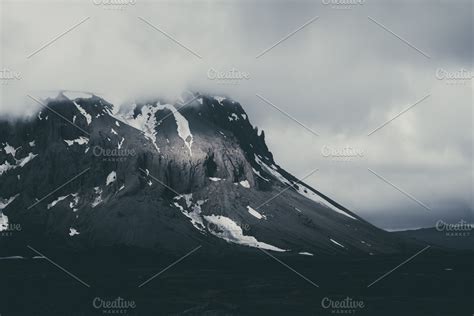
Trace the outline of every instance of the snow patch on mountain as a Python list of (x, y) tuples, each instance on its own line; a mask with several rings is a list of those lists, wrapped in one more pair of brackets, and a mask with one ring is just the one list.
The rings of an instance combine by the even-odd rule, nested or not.
[(116, 178), (116, 173), (117, 172), (113, 171), (107, 176), (106, 182), (106, 186), (107, 186), (112, 183), (115, 182), (117, 177)]
[(79, 203), (79, 194), (77, 193), (73, 193), (63, 196), (61, 196), (56, 199), (47, 205), (47, 208), (48, 210), (52, 208), (58, 203), (70, 197), (72, 197), (72, 199), (69, 204), (69, 206), (75, 213), (77, 210), (76, 208)]
[(37, 156), (37, 154), (34, 154), (30, 152), (26, 157), (19, 159), (14, 158), (15, 160), (15, 164), (11, 164), (7, 161), (0, 165), (0, 175), (10, 170), (11, 170), (15, 169), (19, 167), (23, 167), (29, 162)]
[(37, 156), (37, 154), (34, 154), (30, 152), (27, 156), (21, 159), (17, 160), (18, 166), (23, 167), (29, 162)]
[(0, 198), (0, 232), (5, 230), (8, 229), (8, 222), (9, 224), (8, 218), (7, 216), (3, 214), (2, 210), (5, 208), (19, 196), (19, 194), (16, 194), (16, 195), (6, 199)]
[(260, 159), (260, 157), (254, 154), (255, 160), (256, 162), (270, 174), (275, 178), (281, 182), (288, 185), (292, 185), (293, 184), (282, 175), (280, 173), (269, 166), (264, 162)]
[(91, 115), (86, 112), (78, 103), (74, 101), (75, 102), (73, 102), (76, 107), (79, 111), (86, 119), (88, 125), (90, 125), (92, 121), (92, 119)]
[(237, 115), (238, 114), (232, 113), (231, 116), (228, 117), (228, 120), (231, 122), (235, 120), (235, 121), (240, 119), (239, 118)]
[(69, 231), (69, 236), (72, 236), (70, 237), (81, 234), (74, 228), (70, 228)]
[(242, 187), (246, 188), (250, 188), (250, 184), (249, 184), (248, 180), (242, 180), (244, 181), (240, 181), (239, 183)]
[(8, 225), (9, 221), (8, 222), (8, 217), (1, 212), (0, 213), (0, 232), (5, 230), (8, 229)]
[(102, 202), (102, 189), (98, 187), (94, 187), (94, 192), (96, 196), (94, 200), (91, 205), (94, 208)]
[(188, 206), (189, 208), (192, 204), (192, 193), (188, 194), (185, 194), (181, 196), (185, 199), (185, 200), (187, 208)]
[(8, 154), (12, 155), (14, 158), (16, 154), (16, 149), (12, 146), (7, 143), (6, 143), (4, 148), (4, 152), (5, 150), (6, 154)]
[(7, 160), (6, 162), (0, 165), (0, 175), (1, 175), (7, 171), (14, 168), (13, 167)]
[(13, 157), (15, 157), (16, 153), (16, 149), (7, 142), (3, 144), (4, 146), (3, 150), (4, 150), (6, 154), (10, 154)]
[(213, 98), (217, 101), (218, 101), (219, 104), (222, 105), (222, 101), (223, 101), (227, 98), (219, 96), (214, 96)]
[(280, 252), (288, 251), (277, 247), (263, 242), (258, 241), (255, 237), (246, 235), (243, 234), (243, 230), (239, 225), (229, 218), (224, 216), (218, 215), (211, 215), (209, 216), (204, 216), (206, 221), (212, 224), (212, 229), (208, 229), (212, 234), (231, 243), (257, 248)]
[(205, 232), (205, 227), (202, 215), (201, 214), (201, 206), (207, 201), (203, 200), (199, 200), (195, 203), (192, 202), (192, 194), (187, 194), (179, 196), (173, 198), (177, 201), (184, 198), (185, 202), (186, 208), (185, 208), (177, 202), (173, 202), (174, 206), (178, 208), (182, 213), (184, 215), (190, 219), (192, 225), (201, 232)]
[(264, 180), (268, 182), (269, 181), (271, 180), (267, 179), (261, 175), (259, 171), (253, 168), (252, 167), (252, 171), (259, 177)]
[(125, 139), (123, 136), (121, 140), (117, 145), (118, 149), (121, 149), (124, 141)]
[(47, 208), (48, 210), (55, 206), (56, 204), (65, 199), (70, 195), (64, 195), (66, 196), (61, 196), (59, 197), (55, 200), (47, 205)]
[(345, 248), (343, 245), (333, 239), (330, 239), (330, 241), (339, 246), (343, 248)]
[(193, 142), (193, 136), (190, 130), (188, 121), (187, 120), (179, 111), (175, 109), (173, 105), (167, 104), (163, 104), (157, 103), (158, 109), (163, 110), (163, 109), (167, 109), (172, 112), (173, 115), (175, 119), (177, 126), (177, 128), (178, 136), (183, 140), (189, 151), (191, 156), (192, 156), (192, 151), (191, 147)]
[(74, 199), (70, 202), (69, 207), (74, 211), (72, 212), (76, 212), (79, 209), (75, 208), (78, 206), (79, 202), (79, 194), (77, 193), (72, 194), (71, 195), (73, 198)]
[(259, 219), (266, 219), (266, 216), (261, 214), (250, 206), (247, 206), (247, 209), (250, 214), (255, 217)]
[(81, 145), (88, 144), (89, 140), (90, 139), (82, 136), (79, 137), (79, 138), (72, 140), (63, 140), (68, 144), (66, 145), (71, 146), (75, 143), (78, 143), (76, 144)]
[(145, 137), (150, 140), (158, 152), (160, 152), (160, 150), (156, 143), (156, 137), (157, 129), (156, 131), (157, 124), (156, 117), (156, 113), (159, 109), (153, 105), (147, 104), (142, 107), (140, 113), (134, 118), (134, 109), (131, 110), (123, 119), (127, 124), (143, 132)]

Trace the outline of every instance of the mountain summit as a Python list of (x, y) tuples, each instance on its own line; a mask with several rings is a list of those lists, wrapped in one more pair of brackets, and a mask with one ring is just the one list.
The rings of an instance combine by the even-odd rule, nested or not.
[(205, 243), (209, 249), (226, 249), (248, 251), (258, 248), (272, 251), (309, 255), (341, 253), (348, 254), (364, 254), (391, 253), (399, 251), (404, 244), (390, 234), (373, 226), (331, 199), (296, 178), (277, 165), (265, 142), (264, 134), (253, 127), (241, 105), (229, 98), (196, 94), (186, 104), (169, 104), (156, 100), (131, 104), (124, 110), (116, 112), (112, 104), (95, 95), (74, 95), (63, 92), (57, 98), (44, 100), (46, 107), (31, 120), (12, 122), (0, 121), (0, 230), (7, 230), (11, 223), (19, 223), (26, 238), (51, 239), (70, 247), (132, 246), (160, 251), (175, 252)]

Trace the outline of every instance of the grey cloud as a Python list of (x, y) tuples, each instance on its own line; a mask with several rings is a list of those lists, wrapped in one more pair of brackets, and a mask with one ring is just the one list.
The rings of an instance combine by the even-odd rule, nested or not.
[[(321, 172), (307, 180), (313, 186), (381, 226), (389, 227), (398, 213), (400, 226), (429, 225), (444, 213), (457, 218), (473, 211), (472, 83), (453, 85), (436, 79), (435, 72), (440, 67), (450, 70), (465, 68), (472, 71), (473, 41), (472, 0), (454, 2), (448, 1), (367, 1), (351, 10), (337, 10), (318, 1), (239, 2), (235, 1), (161, 2), (141, 1), (120, 11), (105, 10), (86, 1), (67, 5), (62, 2), (2, 2), (1, 65), (21, 72), (24, 79), (1, 86), (0, 116), (18, 116), (33, 112), (39, 107), (26, 101), (25, 94), (32, 91), (66, 89), (93, 91), (111, 96), (117, 102), (135, 97), (157, 96), (173, 98), (187, 89), (230, 96), (242, 103), (252, 122), (265, 130), (269, 145), (279, 163), (299, 177), (318, 166)], [(335, 162), (321, 156), (321, 147), (328, 144), (334, 146), (360, 146), (366, 153), (363, 159), (347, 162)], [(370, 174), (366, 168), (373, 168), (434, 208), (432, 214), (417, 210), (417, 205)], [(231, 86), (207, 79), (209, 68), (225, 71), (233, 68), (250, 73), (250, 79)], [(320, 137), (314, 136), (258, 99), (256, 93), (261, 94), (305, 124), (320, 133)], [(91, 16), (89, 21), (28, 60), (27, 55), (86, 16)], [(428, 93), (432, 96), (369, 137), (367, 133)], [(142, 16), (203, 57), (199, 59), (140, 20), (137, 16)], [(315, 16), (320, 18), (257, 59), (258, 54)], [(367, 18), (372, 17), (432, 57), (427, 58)]]

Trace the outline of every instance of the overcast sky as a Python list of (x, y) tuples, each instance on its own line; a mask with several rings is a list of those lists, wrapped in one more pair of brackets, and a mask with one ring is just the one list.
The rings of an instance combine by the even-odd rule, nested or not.
[[(139, 96), (175, 97), (187, 89), (228, 96), (242, 103), (253, 124), (265, 130), (268, 145), (280, 166), (301, 178), (317, 167), (318, 172), (305, 181), (376, 225), (391, 229), (433, 226), (440, 219), (455, 223), (462, 219), (473, 221), (473, 22), (473, 4), (471, 0), (447, 1), (353, 1), (354, 5), (341, 6), (330, 0), (301, 1), (147, 1), (137, 0), (121, 7), (103, 5), (104, 1), (1, 1), (1, 90), (0, 117), (24, 116), (37, 110), (37, 106), (24, 98), (27, 93), (35, 95), (47, 90), (83, 90), (104, 94), (117, 102)], [(233, 69), (245, 78), (233, 80), (210, 80), (214, 72), (227, 72)], [(342, 159), (332, 155), (348, 146), (353, 156)], [(395, 117), (396, 118), (369, 136), (370, 132)], [(289, 118), (277, 110), (274, 105), (287, 113)], [(271, 102), (272, 106), (260, 99), (256, 94)], [(457, 79), (445, 79), (454, 75)]]

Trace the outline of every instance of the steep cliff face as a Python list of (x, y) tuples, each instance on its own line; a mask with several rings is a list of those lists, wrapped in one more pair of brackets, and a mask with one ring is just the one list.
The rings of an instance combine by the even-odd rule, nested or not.
[(372, 254), (398, 252), (403, 245), (399, 240), (369, 224), (356, 215), (296, 178), (277, 165), (265, 143), (264, 133), (253, 127), (240, 104), (228, 98), (196, 94), (187, 104), (168, 104), (155, 100), (133, 104), (117, 112), (112, 104), (94, 95), (72, 96), (65, 92), (53, 99), (43, 100), (48, 105), (31, 120), (12, 123), (0, 121), (0, 185), (1, 229), (7, 230), (9, 223), (20, 223), (27, 238), (52, 238), (71, 247), (97, 247), (113, 245), (134, 246), (172, 252), (199, 244), (211, 245), (210, 249), (230, 249), (237, 251), (257, 248), (306, 255), (322, 253)]

